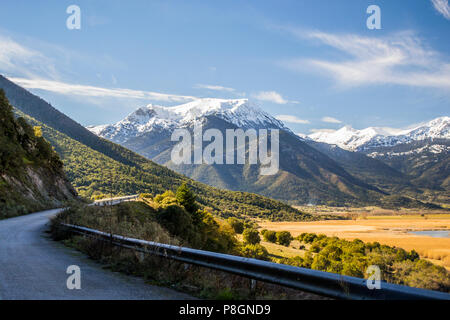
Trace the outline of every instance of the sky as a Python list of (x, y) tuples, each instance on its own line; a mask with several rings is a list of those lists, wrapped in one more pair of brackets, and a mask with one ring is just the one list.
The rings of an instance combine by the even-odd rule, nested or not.
[[(234, 99), (247, 98), (260, 105), (262, 109), (283, 121), (295, 132), (307, 134), (321, 130), (335, 130), (345, 125), (360, 129), (371, 126), (402, 128), (450, 114), (450, 10), (447, 0), (360, 0), (224, 1), (138, 1), (101, 0), (41, 1), (15, 0), (2, 3), (0, 13), (0, 73), (45, 99), (64, 113), (86, 126), (117, 122), (136, 109), (149, 103), (171, 106), (206, 97)], [(380, 8), (381, 29), (368, 29), (366, 21), (373, 14), (366, 11), (371, 4)], [(66, 22), (73, 12), (66, 13), (70, 4), (80, 7), (80, 29), (69, 29)]]

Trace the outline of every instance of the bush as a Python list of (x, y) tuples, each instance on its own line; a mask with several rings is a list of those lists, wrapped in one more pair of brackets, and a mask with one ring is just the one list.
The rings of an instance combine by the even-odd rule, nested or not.
[(292, 237), (290, 232), (286, 231), (276, 232), (276, 240), (278, 244), (285, 246), (289, 246), (293, 238)]
[(276, 243), (277, 239), (276, 232), (274, 231), (267, 230), (263, 233), (262, 233), (264, 240), (272, 243)]
[(314, 242), (314, 241), (317, 237), (317, 235), (312, 233), (307, 233), (305, 234), (304, 234), (301, 241), (305, 242), (306, 243), (310, 243)]
[(263, 260), (269, 260), (269, 256), (268, 252), (266, 248), (259, 244), (246, 244), (241, 250), (241, 255), (248, 258), (253, 258)]
[(242, 234), (244, 230), (244, 223), (240, 220), (236, 218), (232, 217), (231, 217), (227, 219), (227, 221), (228, 223), (235, 232), (235, 233), (240, 234)]
[(255, 229), (245, 229), (243, 233), (243, 237), (245, 242), (252, 245), (259, 244), (261, 240), (258, 231)]

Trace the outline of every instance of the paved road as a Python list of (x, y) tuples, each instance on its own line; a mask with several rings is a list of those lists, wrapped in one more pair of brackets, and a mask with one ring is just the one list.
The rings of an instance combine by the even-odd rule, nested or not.
[[(132, 277), (102, 269), (101, 265), (91, 260), (78, 251), (65, 247), (61, 243), (51, 240), (45, 232), (48, 224), (48, 218), (58, 212), (58, 210), (50, 210), (0, 221), (0, 299), (105, 299), (109, 300), (128, 299), (190, 299), (187, 295), (166, 288), (148, 285), (141, 279)], [(81, 270), (81, 290), (69, 290), (65, 284), (69, 276), (66, 271), (69, 265), (78, 265)]]

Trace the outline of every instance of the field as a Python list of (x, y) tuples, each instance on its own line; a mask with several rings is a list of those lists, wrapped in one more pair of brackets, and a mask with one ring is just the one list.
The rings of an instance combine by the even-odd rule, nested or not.
[[(430, 214), (425, 216), (417, 215), (410, 215), (366, 216), (363, 218), (352, 220), (336, 220), (305, 222), (273, 222), (263, 221), (258, 223), (261, 228), (277, 231), (289, 231), (295, 237), (304, 232), (322, 234), (329, 236), (336, 236), (340, 238), (351, 240), (357, 238), (365, 242), (372, 242), (377, 241), (382, 244), (404, 248), (406, 250), (416, 250), (420, 256), (445, 267), (450, 271), (450, 238), (437, 238), (429, 236), (415, 235), (408, 232), (413, 231), (436, 230), (450, 230), (450, 214)], [(295, 255), (295, 251), (298, 251), (298, 255), (302, 255), (302, 250), (296, 250), (296, 241), (292, 243), (290, 248), (282, 248), (278, 246), (267, 246), (269, 252), (275, 255), (281, 255), (290, 256)]]

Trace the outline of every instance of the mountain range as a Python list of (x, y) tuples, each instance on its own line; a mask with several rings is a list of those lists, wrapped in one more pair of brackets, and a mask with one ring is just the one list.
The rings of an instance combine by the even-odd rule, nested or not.
[[(257, 193), (294, 204), (319, 203), (333, 205), (381, 204), (384, 197), (394, 192), (404, 195), (416, 195), (424, 192), (411, 183), (408, 175), (384, 162), (361, 152), (352, 152), (328, 143), (324, 144), (309, 137), (303, 138), (295, 134), (280, 121), (262, 110), (257, 105), (246, 99), (227, 100), (223, 99), (199, 99), (189, 103), (171, 107), (150, 104), (135, 111), (122, 120), (114, 124), (88, 127), (89, 130), (97, 135), (122, 145), (156, 162), (197, 180), (216, 187)], [(174, 164), (171, 160), (171, 151), (175, 143), (170, 139), (174, 129), (185, 128), (194, 134), (194, 126), (201, 123), (204, 129), (218, 129), (225, 135), (226, 129), (278, 129), (280, 133), (280, 170), (274, 176), (264, 176), (260, 174), (260, 165)], [(359, 134), (362, 140), (371, 140), (363, 134)], [(416, 129), (416, 136), (421, 135)]]
[[(414, 126), (408, 129), (401, 129), (377, 127), (371, 127), (360, 130), (353, 129), (351, 126), (345, 126), (338, 130), (334, 131), (320, 131), (312, 134), (307, 137), (315, 141), (336, 145), (343, 149), (351, 151), (368, 152), (383, 147), (393, 147), (397, 145), (410, 143), (418, 141), (440, 139), (450, 139), (450, 117), (444, 116), (419, 125)], [(436, 150), (437, 153), (443, 150)]]
[[(305, 139), (316, 145), (323, 144), (330, 146), (335, 150), (344, 149), (349, 152), (363, 154), (373, 159), (377, 159), (388, 165), (408, 178), (411, 185), (418, 189), (427, 189), (423, 193), (428, 194), (428, 200), (448, 203), (450, 199), (450, 117), (444, 116), (407, 129), (382, 128), (372, 127), (361, 130), (356, 130), (347, 126), (333, 132), (318, 132), (305, 137)], [(329, 155), (338, 158), (337, 153), (329, 153)]]
[[(448, 157), (443, 154), (443, 162), (434, 162), (434, 166), (427, 165), (414, 175), (399, 165), (391, 163), (366, 151), (353, 152), (334, 145), (315, 141), (309, 137), (303, 138), (295, 134), (281, 122), (262, 110), (255, 104), (245, 99), (201, 99), (175, 107), (149, 105), (138, 109), (123, 120), (115, 124), (85, 128), (59, 111), (43, 100), (0, 75), (0, 84), (18, 114), (34, 125), (41, 126), (44, 136), (61, 156), (67, 170), (67, 176), (80, 194), (89, 198), (103, 193), (126, 194), (138, 192), (156, 193), (171, 189), (186, 180), (200, 196), (203, 204), (227, 215), (233, 215), (240, 211), (250, 215), (267, 215), (274, 219), (288, 217), (296, 219), (306, 216), (291, 207), (270, 198), (293, 204), (364, 205), (395, 205), (392, 196), (401, 197), (399, 203), (408, 203), (417, 207), (429, 205), (416, 200), (446, 202), (448, 191)], [(276, 175), (264, 176), (260, 174), (260, 164), (211, 165), (203, 164), (196, 165), (176, 164), (171, 161), (171, 150), (176, 142), (171, 141), (171, 133), (178, 128), (185, 128), (192, 132), (196, 124), (202, 124), (204, 130), (214, 128), (223, 132), (227, 129), (278, 129), (280, 133), (280, 169)], [(415, 143), (428, 143), (426, 138)], [(444, 143), (449, 139), (433, 139)], [(111, 179), (115, 180), (115, 186), (111, 186)], [(393, 154), (388, 150), (383, 154)], [(398, 144), (395, 148), (406, 145)]]

